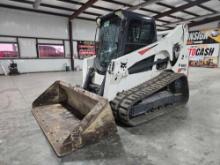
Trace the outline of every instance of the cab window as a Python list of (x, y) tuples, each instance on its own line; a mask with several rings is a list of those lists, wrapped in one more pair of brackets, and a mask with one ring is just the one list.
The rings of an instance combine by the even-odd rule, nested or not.
[(126, 54), (138, 49), (142, 47), (150, 44), (155, 41), (155, 31), (153, 23), (145, 21), (139, 20), (131, 20), (129, 24), (128, 31), (126, 48), (125, 52)]

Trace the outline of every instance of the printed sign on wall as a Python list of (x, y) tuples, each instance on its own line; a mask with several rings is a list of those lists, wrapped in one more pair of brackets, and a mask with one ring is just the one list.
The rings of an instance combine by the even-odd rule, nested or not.
[(190, 66), (203, 67), (218, 67), (219, 50), (220, 38), (220, 29), (210, 29), (206, 30), (194, 31), (189, 32), (189, 35), (187, 43), (188, 45), (189, 60), (189, 64)]
[(190, 66), (205, 67), (217, 67), (218, 65), (218, 60), (219, 48), (219, 44), (199, 44), (197, 45), (188, 45), (189, 60), (189, 64)]
[(96, 55), (95, 48), (95, 43), (91, 41), (77, 41), (77, 45), (78, 57), (81, 59), (95, 55)]
[(189, 32), (189, 35), (187, 43), (188, 45), (203, 44), (207, 44), (220, 43), (220, 29), (211, 29), (207, 30), (193, 31)]

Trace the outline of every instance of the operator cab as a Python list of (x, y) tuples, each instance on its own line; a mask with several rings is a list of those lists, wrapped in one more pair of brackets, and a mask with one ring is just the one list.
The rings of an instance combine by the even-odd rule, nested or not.
[(149, 45), (157, 40), (156, 28), (154, 19), (150, 17), (146, 17), (146, 16), (128, 11), (123, 10), (119, 10), (109, 14), (105, 16), (100, 17), (97, 19), (97, 23), (99, 30), (99, 35), (97, 47), (97, 55), (95, 61), (94, 67), (96, 71), (100, 74), (104, 75), (111, 60), (120, 57), (138, 49), (145, 46)]

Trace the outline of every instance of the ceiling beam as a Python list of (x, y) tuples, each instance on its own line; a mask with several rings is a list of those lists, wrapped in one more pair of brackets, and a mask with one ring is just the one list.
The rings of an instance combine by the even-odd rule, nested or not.
[[(207, 23), (204, 21), (209, 20), (210, 23), (210, 20), (213, 21), (213, 18), (219, 18), (220, 14), (220, 12), (217, 12), (219, 13), (205, 15), (193, 18), (186, 19), (182, 21), (173, 22), (171, 23), (165, 24), (165, 26), (176, 26), (176, 25), (184, 23), (189, 25), (192, 24), (196, 24), (196, 22), (198, 23), (199, 21), (201, 25), (203, 22), (203, 24)], [(216, 21), (215, 19), (214, 21)]]
[[(118, 1), (112, 0), (101, 0), (104, 1), (120, 5), (127, 7), (132, 7), (132, 5)], [(79, 5), (84, 5), (84, 3), (72, 0), (56, 0), (59, 1), (72, 4)], [(115, 11), (114, 10), (107, 8), (94, 5), (91, 6), (91, 7), (96, 9), (103, 10), (109, 12)], [(143, 8), (138, 9), (140, 10), (153, 13), (158, 14), (160, 14), (160, 12), (149, 9)], [(203, 6), (205, 5), (198, 4), (196, 5), (211, 12), (216, 13), (216, 11), (207, 7)], [(170, 7), (176, 8), (167, 4), (165, 4), (161, 2), (158, 2), (155, 4), (162, 5), (165, 7), (172, 8)], [(182, 10), (184, 11), (181, 11), (191, 15), (198, 16), (197, 14), (190, 12)], [(178, 19), (183, 20), (181, 17), (178, 17), (170, 15), (169, 17)], [(184, 0), (187, 2), (192, 1), (190, 0)], [(18, 1), (22, 2), (20, 0), (16, 0), (14, 1)], [(15, 0), (11, 0), (13, 1)], [(210, 0), (206, 0), (208, 1)]]
[(170, 23), (172, 22), (160, 19), (155, 20), (161, 22), (168, 24), (169, 23)]
[(161, 25), (156, 25), (156, 27), (162, 29), (160, 28), (167, 29), (172, 29), (172, 27)]
[(217, 13), (217, 11), (203, 5), (198, 5), (199, 7), (203, 9), (213, 13)]
[[(217, 11), (203, 5), (199, 4), (200, 5), (196, 5), (199, 7), (212, 13), (217, 13)], [(192, 2), (192, 0), (183, 0), (189, 3), (190, 2)]]
[(211, 0), (196, 0), (194, 1), (193, 1), (184, 5), (178, 6), (180, 7), (175, 7), (175, 8), (165, 12), (159, 14), (155, 16), (155, 18), (159, 18), (170, 15), (171, 14), (176, 13), (174, 12), (182, 11), (191, 7), (204, 3), (209, 1)]
[[(84, 5), (84, 3), (72, 0), (56, 0), (58, 1), (67, 3), (77, 5), (81, 5), (79, 6)], [(110, 12), (114, 10), (108, 8), (102, 7), (95, 5), (91, 5), (91, 7), (97, 9), (109, 12)]]
[(126, 10), (134, 11), (132, 10), (136, 10), (148, 5), (153, 4), (154, 4), (161, 1), (162, 0), (145, 0), (145, 2), (140, 3), (136, 5), (130, 7)]
[[(41, 2), (40, 6), (49, 8), (54, 9), (62, 10), (66, 11), (75, 12), (76, 10), (77, 9), (73, 9), (65, 7), (53, 5), (44, 3)], [(20, 3), (28, 4), (33, 5), (33, 2), (26, 0), (21, 0), (23, 1), (19, 0), (9, 0), (12, 1)], [(84, 11), (83, 13), (95, 16), (99, 16), (102, 14), (97, 13), (89, 12)]]
[[(109, 3), (117, 4), (115, 5), (120, 5), (124, 7), (127, 7), (132, 8), (133, 6), (133, 5), (126, 3), (113, 0), (101, 0)], [(141, 8), (138, 9), (144, 11), (149, 12), (155, 14), (159, 14), (160, 12), (149, 9), (146, 9), (141, 7)]]
[[(109, 3), (117, 4), (115, 5), (120, 5), (126, 7), (131, 7), (129, 8), (133, 7), (133, 5), (126, 3), (121, 2), (113, 0), (101, 0)], [(158, 11), (153, 10), (149, 9), (147, 9), (142, 7), (140, 8), (139, 9), (139, 10), (152, 13), (155, 14), (160, 14), (160, 12)], [(178, 17), (177, 17), (170, 15), (169, 17), (176, 19), (183, 20), (182, 18)]]
[[(2, 4), (0, 2), (0, 7), (11, 9), (13, 9), (25, 11), (37, 13), (42, 14), (46, 14), (55, 16), (68, 17), (71, 15), (65, 14), (52, 12), (48, 11), (40, 10), (39, 9), (37, 10), (29, 8), (23, 7), (14, 6), (10, 5)], [(95, 21), (95, 19), (88, 18), (84, 17), (78, 17), (76, 18), (90, 21)]]
[(68, 18), (71, 20), (77, 18), (78, 16), (88, 8), (92, 6), (94, 3), (98, 1), (99, 0), (90, 0), (88, 1), (83, 5)]
[[(75, 10), (73, 9), (67, 8), (65, 7), (57, 6), (49, 4), (41, 3), (40, 6), (54, 9), (62, 10), (71, 11), (71, 12)], [(28, 4), (33, 5), (33, 2), (26, 0), (21, 0), (23, 1), (19, 0), (9, 0), (11, 1), (23, 4)]]
[[(175, 7), (161, 2), (156, 3), (161, 6), (163, 6), (171, 9), (175, 9)], [(200, 16), (196, 14), (191, 12), (186, 11), (182, 10), (184, 11), (180, 11), (186, 13), (187, 14), (195, 16)]]
[(220, 15), (216, 16), (208, 18), (202, 20), (189, 23), (188, 26), (191, 27), (201, 25), (208, 23), (215, 22), (215, 21), (219, 21), (220, 19)]
[(15, 9), (20, 10), (32, 12), (39, 13), (47, 14), (57, 16), (67, 17), (70, 15), (58, 13), (46, 11), (40, 10), (39, 9), (37, 10), (31, 8), (21, 7), (9, 5), (4, 4), (0, 4), (0, 7), (11, 9)]

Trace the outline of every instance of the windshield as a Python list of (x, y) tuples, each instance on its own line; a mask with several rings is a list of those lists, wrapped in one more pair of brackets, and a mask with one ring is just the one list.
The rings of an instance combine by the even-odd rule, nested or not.
[(118, 40), (120, 24), (120, 18), (116, 16), (117, 17), (111, 17), (113, 18), (102, 21), (99, 32), (99, 37), (98, 52), (98, 56), (99, 62), (102, 67), (108, 67), (106, 66), (110, 63), (111, 59), (113, 59), (117, 57), (118, 45)]

